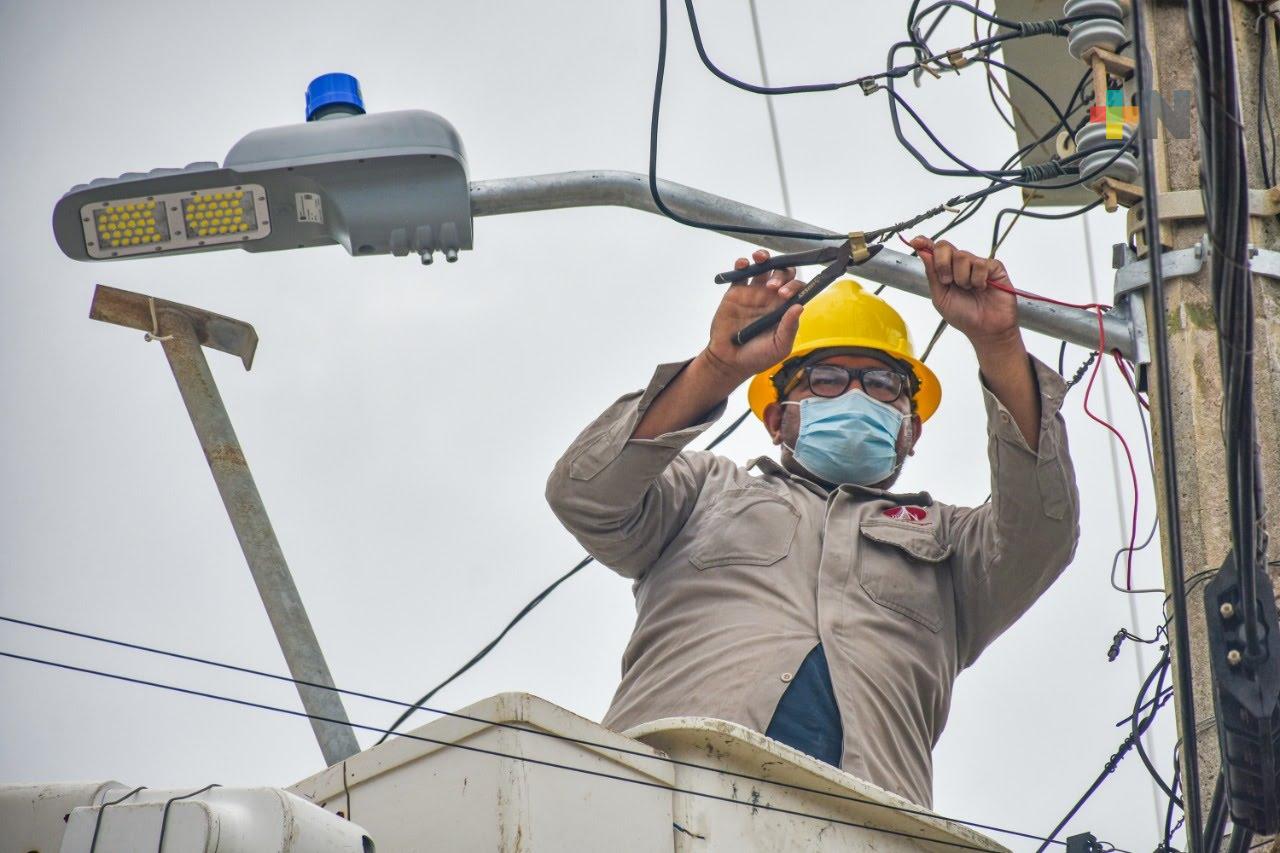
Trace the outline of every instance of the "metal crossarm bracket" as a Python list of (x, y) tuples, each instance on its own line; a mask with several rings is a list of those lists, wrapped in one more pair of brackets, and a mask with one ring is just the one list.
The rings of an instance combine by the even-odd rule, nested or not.
[[(1117, 301), (1123, 296), (1137, 290), (1145, 289), (1150, 283), (1149, 265), (1146, 258), (1137, 259), (1126, 244), (1116, 244), (1113, 248), (1113, 265), (1116, 270), (1114, 294)], [(1161, 254), (1162, 273), (1166, 278), (1192, 275), (1200, 271), (1213, 252), (1206, 234), (1195, 246), (1177, 250), (1167, 251)], [(1250, 243), (1249, 248), (1249, 269), (1256, 274), (1280, 279), (1280, 252), (1259, 248)]]
[[(1145, 304), (1146, 290), (1150, 284), (1150, 266), (1147, 258), (1138, 259), (1133, 250), (1125, 243), (1113, 245), (1113, 265), (1115, 269), (1114, 300), (1116, 307), (1112, 314), (1121, 317), (1128, 322), (1133, 340), (1137, 365), (1150, 363)], [(1198, 274), (1213, 252), (1206, 234), (1197, 244), (1188, 248), (1163, 252), (1161, 256), (1162, 275), (1169, 278)], [(1280, 252), (1259, 248), (1249, 244), (1249, 269), (1256, 274), (1280, 279)]]

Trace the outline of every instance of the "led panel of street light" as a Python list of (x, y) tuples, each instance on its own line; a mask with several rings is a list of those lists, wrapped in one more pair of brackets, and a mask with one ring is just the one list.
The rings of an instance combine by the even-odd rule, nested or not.
[(200, 190), (106, 200), (84, 204), (80, 210), (86, 249), (91, 258), (103, 259), (241, 242), (266, 237), (270, 232), (266, 194), (259, 184), (242, 184)]
[(53, 227), (58, 245), (69, 258), (87, 261), (122, 260), (238, 247), (255, 252), (340, 244), (352, 255), (419, 254), (426, 263), (438, 251), (450, 260), (472, 245), (472, 220), (466, 161), (459, 135), (444, 118), (423, 110), (405, 110), (327, 119), (251, 132), (233, 146), (224, 163), (195, 163), (180, 169), (161, 169), (98, 180), (73, 188), (54, 206)]

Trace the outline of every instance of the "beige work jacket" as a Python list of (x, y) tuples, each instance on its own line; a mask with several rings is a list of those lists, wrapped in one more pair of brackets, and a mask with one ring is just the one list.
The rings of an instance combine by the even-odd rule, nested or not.
[(682, 449), (723, 414), (723, 404), (703, 423), (649, 440), (629, 439), (646, 407), (685, 365), (660, 365), (646, 389), (623, 396), (582, 432), (554, 468), (545, 493), (554, 513), (599, 562), (633, 581), (638, 620), (622, 661), (622, 680), (603, 723), (616, 731), (668, 716), (701, 716), (734, 721), (764, 732), (794, 671), (817, 642), (823, 643), (843, 724), (842, 769), (927, 807), (932, 801), (932, 748), (946, 725), (954, 678), (1039, 597), (1071, 561), (1078, 535), (1078, 497), (1060, 409), (1066, 386), (1054, 371), (1032, 358), (1041, 396), (1039, 452), (1032, 452), (1006, 408), (986, 389), (991, 500), (976, 509), (937, 503), (927, 493), (899, 494), (849, 485), (830, 491), (761, 456), (744, 467), (713, 453)]

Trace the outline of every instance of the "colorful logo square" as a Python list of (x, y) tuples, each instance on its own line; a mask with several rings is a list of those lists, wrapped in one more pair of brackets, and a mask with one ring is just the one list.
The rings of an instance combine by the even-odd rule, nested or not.
[(1090, 123), (1105, 123), (1106, 129), (1105, 135), (1107, 139), (1123, 139), (1123, 124), (1137, 125), (1139, 112), (1138, 107), (1124, 104), (1123, 93), (1120, 89), (1108, 89), (1105, 106), (1096, 105), (1090, 108)]

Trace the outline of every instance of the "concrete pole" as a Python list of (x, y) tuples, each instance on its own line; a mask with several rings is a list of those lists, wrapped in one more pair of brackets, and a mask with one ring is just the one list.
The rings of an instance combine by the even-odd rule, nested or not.
[[(1210, 286), (1209, 264), (1192, 276), (1166, 276), (1166, 316), (1149, 318), (1168, 328), (1174, 448), (1161, 446), (1159, 424), (1153, 423), (1157, 455), (1176, 454), (1184, 568), (1188, 581), (1198, 572), (1219, 567), (1230, 548), (1230, 522), (1226, 505), (1225, 457), (1221, 423), (1222, 388), (1215, 317)], [(1268, 529), (1272, 532), (1269, 559), (1280, 556), (1280, 370), (1280, 280), (1255, 274), (1257, 431), (1261, 443)], [(1204, 217), (1173, 216), (1186, 207), (1168, 193), (1200, 190), (1198, 120), (1193, 97), (1192, 132), (1187, 139), (1170, 138), (1165, 131), (1153, 140), (1163, 243), (1171, 249), (1189, 248), (1199, 242), (1205, 231)], [(1202, 583), (1188, 590), (1195, 733), (1186, 730), (1186, 709), (1178, 708), (1178, 731), (1184, 743), (1194, 737), (1199, 757), (1202, 812), (1207, 811), (1220, 763), (1208, 655)], [(1146, 41), (1153, 65), (1152, 87), (1171, 103), (1176, 90), (1195, 92), (1186, 6), (1182, 0), (1146, 2)], [(1234, 1), (1232, 7), (1250, 189), (1264, 189), (1257, 130), (1259, 47), (1257, 20), (1263, 4)], [(1268, 41), (1265, 72), (1272, 115), (1280, 123), (1280, 101), (1275, 29), (1271, 23), (1261, 29)], [(1260, 248), (1280, 250), (1280, 228), (1275, 217), (1251, 212), (1249, 242)], [(1169, 580), (1167, 522), (1162, 513), (1161, 527), (1166, 557), (1166, 588)], [(1140, 229), (1137, 206), (1130, 213), (1130, 232)], [(1280, 572), (1271, 567), (1272, 583), (1280, 590)], [(1162, 475), (1157, 474), (1157, 489), (1166, 491)]]
[(205, 358), (191, 319), (179, 310), (160, 306), (157, 311), (160, 338), (185, 404), (293, 679), (309, 683), (296, 686), (327, 765), (331, 766), (361, 751), (338, 693), (318, 685), (333, 686), (333, 680), (236, 435)]

